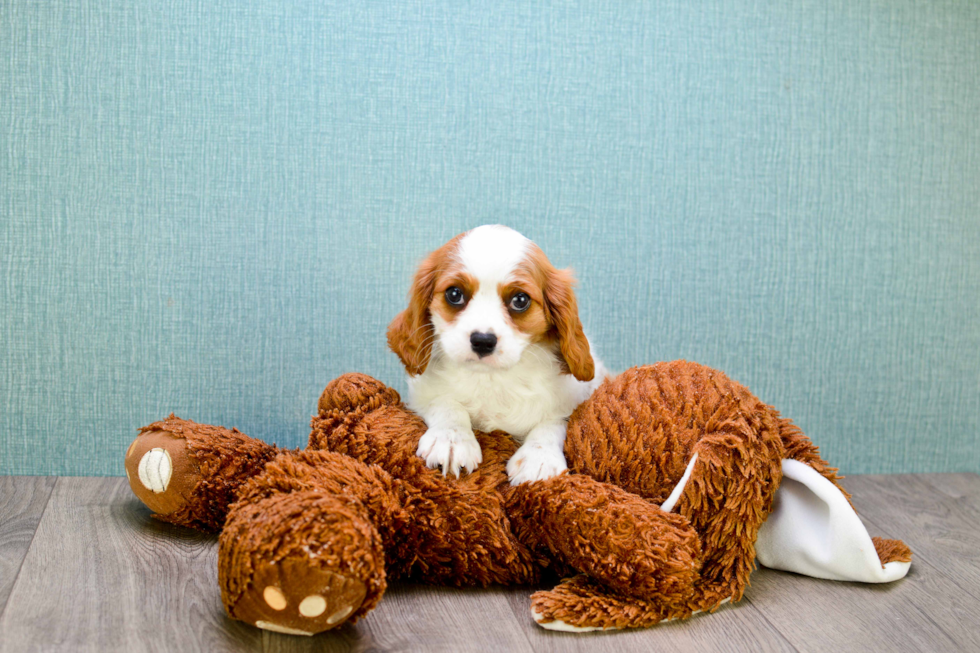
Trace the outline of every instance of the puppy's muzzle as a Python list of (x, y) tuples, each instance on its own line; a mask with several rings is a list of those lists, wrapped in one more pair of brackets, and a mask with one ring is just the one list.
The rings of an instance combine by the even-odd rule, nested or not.
[(481, 358), (493, 353), (497, 342), (497, 338), (495, 334), (489, 333), (473, 332), (470, 337), (471, 347), (474, 352)]

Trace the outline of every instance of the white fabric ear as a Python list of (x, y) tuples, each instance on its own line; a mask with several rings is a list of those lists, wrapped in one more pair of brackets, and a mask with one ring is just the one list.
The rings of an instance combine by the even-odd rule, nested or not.
[(888, 562), (883, 569), (871, 538), (861, 520), (837, 487), (805, 463), (785, 458), (782, 462), (783, 480), (775, 495), (773, 511), (759, 531), (756, 543), (757, 561), (764, 566), (824, 579), (878, 583), (890, 582), (905, 577), (910, 566), (910, 562)]

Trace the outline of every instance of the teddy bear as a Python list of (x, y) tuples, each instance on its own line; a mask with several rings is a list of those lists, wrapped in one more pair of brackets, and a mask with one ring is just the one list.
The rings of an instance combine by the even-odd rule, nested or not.
[(142, 428), (126, 454), (126, 473), (134, 493), (159, 518), (182, 526), (220, 533), (218, 565), (221, 596), (229, 616), (275, 632), (312, 635), (364, 617), (381, 600), (388, 582), (400, 579), (453, 586), (536, 585), (549, 577), (562, 578), (555, 588), (532, 594), (531, 617), (544, 628), (573, 631), (644, 627), (706, 611), (742, 597), (756, 563), (825, 578), (887, 582), (906, 575), (912, 552), (900, 541), (869, 537), (835, 474), (799, 428), (721, 372), (695, 363), (677, 361), (637, 367), (605, 381), (569, 418), (565, 448), (569, 471), (550, 479), (511, 486), (505, 468), (517, 445), (505, 432), (476, 433), (485, 460), (475, 471), (460, 478), (445, 476), (414, 455), (426, 423), (404, 406), (397, 391), (364, 374), (346, 374), (330, 382), (322, 393), (306, 450), (284, 450), (236, 431), (171, 417)]

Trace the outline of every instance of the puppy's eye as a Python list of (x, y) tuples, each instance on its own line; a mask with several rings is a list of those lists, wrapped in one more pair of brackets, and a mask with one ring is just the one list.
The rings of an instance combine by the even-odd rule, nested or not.
[(530, 296), (522, 292), (514, 295), (509, 302), (510, 309), (516, 312), (523, 312), (529, 308), (531, 301)]
[(465, 302), (465, 296), (462, 290), (456, 286), (452, 286), (445, 291), (445, 299), (450, 305), (457, 306), (462, 306)]

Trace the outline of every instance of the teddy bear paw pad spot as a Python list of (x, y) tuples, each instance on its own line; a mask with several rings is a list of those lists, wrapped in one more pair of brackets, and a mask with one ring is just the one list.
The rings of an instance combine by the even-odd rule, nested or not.
[(263, 592), (263, 597), (267, 605), (274, 610), (280, 611), (286, 608), (287, 604), (287, 600), (280, 590), (273, 586), (267, 586)]
[(299, 613), (305, 617), (312, 618), (317, 617), (325, 612), (327, 605), (326, 599), (319, 595), (310, 595), (303, 599), (299, 606)]

